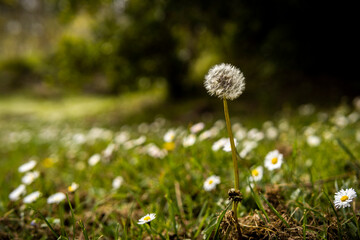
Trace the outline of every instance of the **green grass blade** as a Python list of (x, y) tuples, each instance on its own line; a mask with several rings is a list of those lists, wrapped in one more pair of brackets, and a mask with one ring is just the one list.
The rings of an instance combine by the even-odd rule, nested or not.
[(303, 239), (306, 240), (306, 232), (307, 218), (307, 210), (304, 210), (303, 219)]
[(339, 145), (342, 149), (352, 160), (356, 160), (356, 158), (352, 152), (351, 151), (340, 138), (336, 138), (336, 140)]
[(342, 239), (343, 239), (342, 234), (342, 229), (340, 220), (337, 212), (333, 204), (333, 203), (329, 197), (326, 191), (323, 191), (324, 195), (329, 202), (332, 209), (335, 214), (337, 220), (339, 233), (339, 238)]
[(234, 202), (230, 201), (230, 203), (228, 205), (222, 212), (219, 216), (217, 222), (216, 221), (215, 232), (214, 239), (219, 239), (219, 230), (221, 222), (227, 211), (232, 204)]
[(265, 215), (267, 222), (270, 222), (269, 218), (262, 204), (258, 195), (258, 194), (255, 193), (250, 183), (248, 181), (248, 184), (250, 188), (252, 195), (257, 205), (264, 215)]
[(76, 230), (76, 226), (75, 224), (76, 222), (73, 209), (71, 203), (69, 199), (68, 194), (66, 194), (66, 195), (70, 209), (72, 221), (73, 229), (73, 240), (75, 239)]
[(289, 228), (290, 228), (290, 225), (288, 223), (280, 214), (267, 199), (262, 195), (260, 195), (261, 197), (266, 203), (276, 216)]
[(42, 220), (45, 221), (45, 222), (50, 229), (52, 233), (53, 233), (56, 238), (59, 238), (60, 236), (61, 235), (57, 234), (51, 225), (47, 220), (39, 211), (34, 208), (30, 206), (29, 207), (34, 210), (37, 214), (39, 214)]
[(82, 230), (85, 240), (89, 240), (89, 238), (86, 230), (84, 225), (82, 221), (80, 219), (79, 224)]

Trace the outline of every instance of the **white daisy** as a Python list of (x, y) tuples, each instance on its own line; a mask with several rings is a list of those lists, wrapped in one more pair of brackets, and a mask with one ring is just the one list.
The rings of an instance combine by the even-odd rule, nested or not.
[(205, 126), (206, 125), (202, 122), (200, 122), (198, 123), (193, 125), (190, 129), (191, 133), (197, 133), (203, 130)]
[(26, 189), (24, 184), (19, 185), (15, 190), (14, 190), (9, 194), (9, 198), (11, 201), (15, 201), (19, 199), (22, 194), (23, 196), (26, 192)]
[(117, 177), (113, 180), (112, 185), (113, 189), (119, 189), (123, 182), (123, 178), (120, 176)]
[(25, 197), (24, 196), (23, 202), (29, 204), (29, 203), (33, 203), (35, 201), (41, 196), (41, 192), (37, 191), (31, 193), (30, 194)]
[(226, 142), (230, 141), (226, 138), (222, 138), (213, 143), (212, 148), (213, 151), (217, 151), (221, 148), (223, 148), (226, 143)]
[(315, 135), (311, 135), (307, 137), (307, 144), (312, 147), (316, 147), (320, 145), (321, 141), (320, 137), (319, 137)]
[(37, 162), (34, 160), (32, 160), (22, 165), (18, 168), (18, 171), (23, 173), (24, 172), (30, 171), (31, 170), (36, 166)]
[(40, 174), (39, 173), (38, 171), (32, 171), (34, 172), (29, 172), (25, 174), (22, 178), (22, 183), (23, 183), (27, 185), (31, 184), (34, 180), (38, 178)]
[(64, 193), (60, 192), (59, 192), (57, 193), (56, 193), (48, 197), (47, 202), (48, 204), (59, 203), (65, 199), (66, 199), (66, 195)]
[(173, 142), (176, 134), (175, 130), (171, 129), (167, 131), (164, 136), (163, 139), (165, 142)]
[(95, 154), (93, 155), (89, 158), (88, 163), (90, 166), (93, 166), (97, 164), (101, 159), (101, 158), (100, 154)]
[(262, 166), (258, 166), (258, 167), (252, 170), (251, 171), (251, 176), (249, 178), (251, 182), (254, 181), (260, 181), (262, 179), (263, 175), (263, 168)]
[(280, 168), (283, 162), (283, 155), (277, 150), (273, 150), (267, 154), (265, 158), (265, 162), (264, 164), (267, 169), (271, 171), (275, 169), (276, 169)]
[(150, 222), (156, 218), (156, 214), (155, 213), (151, 213), (149, 214), (148, 214), (138, 220), (138, 224), (144, 224)]
[(220, 177), (215, 175), (213, 175), (211, 176), (205, 180), (203, 187), (205, 191), (209, 191), (213, 190), (216, 186), (218, 184), (221, 182), (220, 179)]
[(183, 142), (182, 143), (184, 147), (188, 147), (194, 145), (196, 141), (196, 136), (193, 134), (191, 134), (183, 138)]
[(68, 191), (70, 192), (74, 192), (78, 189), (79, 185), (80, 184), (75, 183), (74, 181), (69, 187), (68, 185)]
[(339, 192), (335, 193), (335, 197), (334, 204), (336, 208), (341, 208), (350, 207), (350, 204), (357, 195), (354, 189), (350, 188), (345, 190), (341, 189)]
[[(230, 139), (227, 139), (223, 147), (223, 151), (227, 152), (231, 152), (231, 146)], [(236, 149), (237, 144), (237, 140), (235, 139), (234, 138), (234, 143)]]

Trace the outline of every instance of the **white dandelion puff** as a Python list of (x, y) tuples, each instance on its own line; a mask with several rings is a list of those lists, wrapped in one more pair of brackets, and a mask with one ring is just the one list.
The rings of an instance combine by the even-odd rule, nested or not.
[(245, 78), (242, 72), (237, 68), (230, 64), (221, 63), (223, 64), (216, 65), (211, 68), (208, 73), (205, 77), (204, 85), (210, 95), (218, 97), (222, 99), (225, 98), (229, 100), (233, 100), (241, 95), (245, 88)]

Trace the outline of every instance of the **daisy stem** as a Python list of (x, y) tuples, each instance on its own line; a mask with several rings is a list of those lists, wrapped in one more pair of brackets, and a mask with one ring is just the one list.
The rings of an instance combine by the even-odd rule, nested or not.
[[(230, 143), (232, 152), (232, 156), (234, 171), (235, 180), (234, 178), (235, 187), (235, 190), (239, 190), (239, 179), (238, 168), (237, 155), (235, 147), (233, 135), (231, 125), (228, 108), (227, 101), (225, 97), (223, 98), (224, 110), (224, 111), (227, 129), (230, 140)], [(237, 221), (237, 207), (238, 203), (235, 201), (234, 200), (233, 206), (233, 210), (235, 214), (236, 219)]]

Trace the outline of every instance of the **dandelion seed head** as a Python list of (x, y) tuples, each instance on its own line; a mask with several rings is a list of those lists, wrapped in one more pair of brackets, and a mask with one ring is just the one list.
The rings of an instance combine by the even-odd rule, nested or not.
[(229, 100), (233, 100), (237, 98), (241, 95), (245, 88), (245, 78), (243, 74), (239, 69), (232, 65), (223, 63), (222, 64), (216, 65), (211, 68), (208, 73), (205, 77), (204, 85), (210, 95), (219, 97), (221, 99), (225, 98)]

